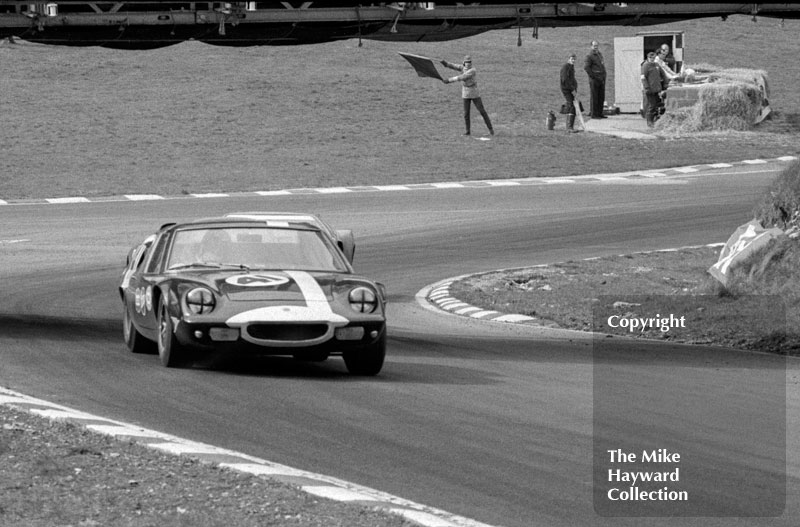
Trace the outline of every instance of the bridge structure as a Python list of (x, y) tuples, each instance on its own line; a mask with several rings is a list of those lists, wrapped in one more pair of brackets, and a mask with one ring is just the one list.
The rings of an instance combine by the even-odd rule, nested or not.
[(547, 3), (469, 2), (388, 2), (372, 3), (337, 1), (313, 2), (149, 2), (132, 0), (123, 2), (68, 1), (37, 3), (15, 1), (0, 1), (0, 37), (55, 45), (88, 45), (130, 49), (147, 49), (167, 46), (188, 40), (195, 40), (217, 45), (237, 46), (313, 44), (353, 38), (405, 42), (454, 40), (497, 29), (532, 29), (535, 38), (540, 27), (561, 27), (589, 25), (645, 26), (706, 17), (725, 17), (736, 14), (794, 19), (800, 18), (800, 4), (781, 3)]

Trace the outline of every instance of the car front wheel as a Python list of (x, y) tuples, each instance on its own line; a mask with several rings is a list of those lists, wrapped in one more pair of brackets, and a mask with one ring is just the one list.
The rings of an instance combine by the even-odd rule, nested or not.
[(384, 363), (386, 351), (386, 333), (385, 329), (379, 340), (371, 346), (356, 350), (344, 351), (343, 358), (348, 371), (351, 375), (366, 376), (373, 376), (378, 374), (381, 370)]
[(177, 340), (175, 336), (172, 320), (169, 314), (166, 295), (160, 303), (158, 315), (158, 353), (162, 364), (166, 367), (180, 367), (186, 364), (185, 350)]

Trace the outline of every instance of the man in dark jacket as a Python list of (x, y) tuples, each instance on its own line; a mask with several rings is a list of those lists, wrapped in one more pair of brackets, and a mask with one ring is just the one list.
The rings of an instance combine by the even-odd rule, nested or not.
[(560, 89), (566, 101), (567, 115), (567, 131), (571, 133), (577, 131), (573, 129), (576, 113), (574, 101), (577, 94), (578, 85), (575, 76), (574, 65), (576, 58), (576, 53), (571, 53), (568, 57), (567, 61), (562, 67), (560, 73)]
[(647, 56), (647, 60), (642, 67), (642, 80), (643, 88), (647, 102), (646, 118), (648, 127), (653, 127), (660, 114), (660, 110), (663, 104), (661, 97), (665, 88), (665, 80), (660, 66), (655, 62), (656, 56), (656, 52), (649, 52)]
[(589, 78), (590, 92), (590, 116), (594, 118), (607, 118), (603, 114), (603, 108), (605, 100), (605, 91), (606, 71), (603, 56), (599, 49), (599, 43), (592, 40), (590, 53), (586, 56), (584, 68)]

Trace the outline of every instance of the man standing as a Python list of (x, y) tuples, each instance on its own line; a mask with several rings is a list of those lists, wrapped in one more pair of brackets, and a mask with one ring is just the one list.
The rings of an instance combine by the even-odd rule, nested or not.
[(642, 67), (642, 78), (643, 88), (647, 102), (646, 118), (648, 127), (653, 127), (655, 122), (660, 115), (660, 111), (662, 104), (661, 96), (664, 89), (664, 78), (660, 66), (655, 62), (656, 56), (656, 52), (650, 51), (647, 56), (647, 60)]
[(562, 67), (560, 73), (560, 89), (566, 101), (567, 110), (567, 132), (571, 133), (575, 132), (574, 127), (574, 123), (576, 115), (575, 103), (575, 99), (577, 95), (577, 89), (578, 85), (575, 76), (574, 65), (576, 58), (576, 53), (570, 53), (566, 62)]
[(590, 116), (593, 118), (607, 118), (603, 114), (603, 107), (605, 100), (605, 90), (606, 70), (602, 54), (599, 49), (599, 43), (592, 40), (590, 53), (586, 56), (584, 68), (589, 78), (590, 92)]
[(471, 58), (468, 54), (464, 59), (462, 65), (451, 63), (442, 59), (441, 64), (446, 67), (461, 72), (460, 75), (449, 78), (443, 80), (444, 83), (462, 82), (462, 94), (464, 114), (464, 118), (466, 130), (464, 135), (469, 136), (471, 132), (470, 119), (470, 107), (474, 103), (482, 117), (491, 135), (494, 135), (493, 127), (488, 114), (485, 109), (478, 91), (476, 69), (473, 67)]

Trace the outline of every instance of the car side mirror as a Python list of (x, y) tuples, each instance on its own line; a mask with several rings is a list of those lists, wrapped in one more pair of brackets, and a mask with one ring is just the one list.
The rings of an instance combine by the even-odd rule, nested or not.
[(355, 249), (355, 244), (353, 232), (350, 230), (336, 230), (337, 239), (337, 244), (347, 259), (349, 263), (353, 264)]

